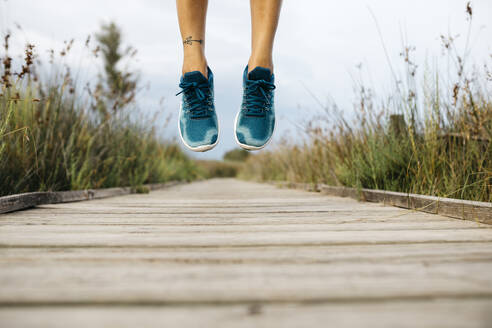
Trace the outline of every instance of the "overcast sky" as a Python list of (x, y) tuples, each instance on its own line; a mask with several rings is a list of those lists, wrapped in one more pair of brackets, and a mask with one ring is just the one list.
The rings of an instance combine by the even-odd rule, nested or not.
[[(295, 136), (295, 123), (303, 121), (320, 107), (309, 93), (310, 91), (324, 103), (329, 96), (350, 114), (353, 99), (351, 74), (356, 71), (356, 65), (362, 63), (377, 88), (383, 90), (389, 86), (390, 78), (387, 63), (371, 10), (376, 17), (392, 62), (398, 63), (402, 44), (402, 34), (416, 49), (417, 62), (422, 67), (425, 61), (439, 59), (441, 52), (439, 37), (442, 33), (465, 34), (467, 25), (465, 11), (467, 0), (357, 0), (343, 1), (321, 0), (285, 0), (277, 35), (274, 57), (277, 89), (276, 98), (277, 126), (276, 141), (283, 135)], [(47, 48), (62, 49), (64, 40), (75, 38), (80, 44), (104, 22), (115, 21), (123, 30), (125, 42), (138, 49), (138, 61), (134, 67), (141, 72), (143, 82), (150, 82), (150, 89), (142, 94), (139, 103), (146, 112), (155, 111), (162, 96), (166, 113), (178, 113), (178, 98), (174, 96), (178, 89), (182, 54), (174, 0), (168, 0), (41, 0), (0, 0), (0, 28), (3, 35), (8, 28), (16, 33), (12, 47), (20, 49), (28, 42), (36, 43), (38, 54), (45, 56)], [(241, 100), (242, 72), (249, 56), (250, 40), (249, 2), (244, 0), (210, 0), (207, 24), (207, 58), (215, 75), (216, 107), (220, 119), (221, 139), (215, 150), (197, 156), (203, 158), (220, 158), (224, 152), (235, 147), (233, 135), (233, 120)], [(473, 1), (474, 13), (472, 36), (473, 56), (478, 63), (485, 61), (492, 52), (492, 0), (477, 0)], [(92, 72), (95, 62), (85, 59), (81, 49), (79, 55), (72, 54), (71, 65), (85, 72)], [(165, 136), (176, 137), (177, 115), (174, 116)], [(14, 23), (22, 25), (22, 31), (15, 32)], [(465, 40), (463, 36), (457, 44)]]

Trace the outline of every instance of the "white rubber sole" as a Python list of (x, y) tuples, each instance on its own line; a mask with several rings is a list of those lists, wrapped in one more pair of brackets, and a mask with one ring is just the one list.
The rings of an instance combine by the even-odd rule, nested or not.
[(243, 144), (237, 139), (237, 131), (236, 133), (237, 121), (240, 113), (239, 111), (236, 115), (234, 123), (234, 135), (236, 143), (243, 149), (251, 151), (260, 150), (264, 148), (269, 144), (272, 139), (273, 135), (274, 135), (276, 122), (275, 121), (272, 133), (272, 134), (265, 144), (261, 146), (254, 146)]
[(182, 103), (180, 103), (180, 109), (178, 119), (178, 129), (180, 138), (183, 144), (190, 150), (196, 152), (204, 152), (208, 151), (212, 149), (218, 144), (220, 137), (220, 131), (219, 122), (217, 119), (217, 131), (218, 129), (217, 139), (215, 143), (210, 145), (205, 145), (194, 147), (191, 146), (187, 144), (185, 140), (183, 139), (180, 124), (180, 120), (182, 109)]

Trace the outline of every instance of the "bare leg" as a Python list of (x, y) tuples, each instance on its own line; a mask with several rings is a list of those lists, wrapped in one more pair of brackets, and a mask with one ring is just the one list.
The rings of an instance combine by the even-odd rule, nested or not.
[(282, 1), (283, 0), (250, 0), (251, 12), (252, 36), (252, 53), (248, 63), (250, 71), (258, 66), (269, 68), (273, 71), (273, 64), (272, 55), (274, 39), (278, 23)]
[(176, 0), (179, 24), (183, 43), (184, 57), (182, 71), (183, 74), (187, 72), (195, 71), (199, 71), (207, 77), (207, 63), (204, 50), (205, 48), (205, 39), (206, 17), (208, 4), (208, 0)]

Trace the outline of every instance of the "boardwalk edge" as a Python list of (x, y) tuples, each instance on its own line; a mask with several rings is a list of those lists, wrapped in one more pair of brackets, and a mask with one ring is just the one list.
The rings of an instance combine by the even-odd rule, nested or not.
[[(132, 187), (117, 187), (115, 188), (94, 189), (70, 191), (48, 192), (35, 192), (25, 193), (0, 197), (0, 214), (12, 212), (30, 208), (40, 205), (74, 202), (105, 198), (131, 194), (137, 192), (136, 188)], [(169, 181), (171, 182), (143, 185), (143, 188), (150, 191), (170, 187), (187, 182), (181, 181)]]
[(488, 224), (492, 224), (492, 203), (463, 200), (407, 193), (377, 190), (367, 189), (360, 189), (336, 186), (331, 186), (323, 184), (301, 183), (271, 181), (270, 184), (285, 188), (299, 189), (314, 192), (319, 192), (326, 195), (341, 197), (349, 197), (360, 201), (375, 202), (407, 209), (445, 216), (463, 220), (468, 220)]

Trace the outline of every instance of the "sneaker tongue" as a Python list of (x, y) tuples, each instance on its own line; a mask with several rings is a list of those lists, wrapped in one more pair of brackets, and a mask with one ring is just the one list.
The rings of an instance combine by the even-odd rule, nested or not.
[(251, 80), (264, 80), (270, 82), (271, 80), (271, 74), (272, 76), (270, 69), (258, 66), (259, 67), (254, 68), (248, 75), (248, 79)]
[(183, 79), (184, 81), (189, 82), (196, 82), (200, 83), (201, 82), (205, 82), (209, 80), (199, 71), (191, 71), (193, 72), (188, 72), (184, 74)]

